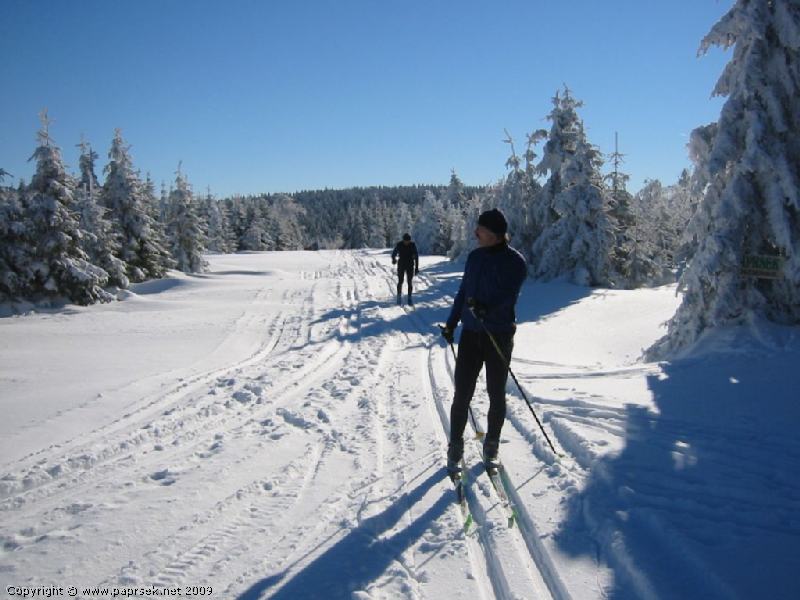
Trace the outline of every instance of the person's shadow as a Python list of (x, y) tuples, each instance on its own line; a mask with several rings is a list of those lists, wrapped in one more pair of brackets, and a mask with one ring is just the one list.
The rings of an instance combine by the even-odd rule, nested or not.
[[(328, 599), (351, 598), (354, 591), (361, 590), (386, 572), (388, 566), (429, 529), (434, 521), (444, 514), (453, 501), (450, 490), (405, 528), (386, 538), (381, 537), (383, 533), (393, 528), (407, 512), (409, 507), (417, 503), (438, 483), (446, 477), (444, 470), (439, 468), (409, 493), (404, 495), (381, 513), (366, 519), (313, 561), (299, 571), (290, 574), (293, 564), (283, 571), (260, 580), (239, 596), (239, 600), (254, 600), (267, 597), (278, 599)], [(273, 595), (268, 592), (280, 585)]]
[(620, 454), (594, 462), (586, 487), (569, 499), (569, 510), (555, 538), (560, 551), (596, 560), (613, 572), (613, 583), (604, 596), (612, 599), (655, 598), (800, 598), (800, 444), (797, 440), (800, 404), (790, 373), (796, 373), (800, 352), (796, 350), (765, 354), (718, 355), (666, 365), (662, 374), (647, 378), (657, 410), (629, 405), (625, 412), (625, 446)]

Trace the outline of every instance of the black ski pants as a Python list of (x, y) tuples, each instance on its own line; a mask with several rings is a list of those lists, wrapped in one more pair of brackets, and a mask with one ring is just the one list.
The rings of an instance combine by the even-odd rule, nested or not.
[(513, 349), (513, 332), (492, 334), (504, 357), (499, 355), (487, 333), (463, 330), (460, 338), (455, 373), (455, 392), (451, 412), (451, 424), (450, 441), (461, 441), (468, 418), (468, 409), (473, 396), (479, 374), (484, 364), (486, 365), (486, 378), (489, 401), (487, 440), (499, 442), (500, 434), (505, 420), (506, 410), (506, 400), (505, 393), (508, 376), (508, 366)]
[(403, 282), (405, 276), (407, 280), (408, 293), (409, 297), (412, 295), (412, 280), (414, 273), (414, 267), (413, 263), (407, 265), (400, 263), (398, 265), (398, 277), (397, 292), (398, 296), (401, 295)]

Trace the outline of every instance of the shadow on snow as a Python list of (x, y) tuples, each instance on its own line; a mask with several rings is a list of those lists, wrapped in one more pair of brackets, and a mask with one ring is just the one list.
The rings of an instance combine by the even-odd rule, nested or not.
[(800, 520), (796, 519), (800, 511), (800, 448), (795, 429), (800, 420), (800, 405), (792, 376), (800, 362), (800, 345), (780, 352), (717, 355), (665, 365), (663, 374), (650, 376), (648, 381), (658, 412), (631, 405), (626, 408), (626, 446), (620, 455), (601, 459), (592, 465), (586, 488), (569, 499), (569, 511), (555, 538), (560, 549), (573, 556), (587, 556), (607, 565), (614, 573), (613, 589), (606, 590), (608, 598), (800, 598)]
[[(362, 301), (352, 308), (339, 308), (326, 312), (317, 319), (315, 323), (359, 314), (358, 331), (343, 336), (344, 339), (352, 340), (381, 335), (390, 331), (411, 334), (439, 334), (438, 324), (444, 324), (449, 315), (453, 300), (458, 290), (463, 272), (463, 264), (444, 261), (426, 267), (414, 280), (415, 289), (413, 295), (415, 305), (413, 309), (405, 308), (413, 319), (408, 319), (405, 312), (387, 320), (378, 314), (377, 308), (389, 309), (397, 306), (394, 292), (397, 279), (388, 280), (395, 275), (393, 271), (387, 271), (387, 300)], [(558, 282), (540, 283), (527, 280), (523, 286), (516, 310), (518, 324), (535, 321), (556, 313), (590, 295), (596, 291), (591, 288)], [(419, 290), (419, 280), (422, 276), (429, 280), (426, 289)], [(407, 288), (404, 282), (402, 299), (406, 307)], [(446, 297), (449, 302), (441, 303)]]
[[(254, 600), (267, 597), (287, 600), (321, 598), (328, 599), (351, 598), (354, 591), (362, 590), (385, 573), (393, 561), (399, 560), (403, 552), (424, 534), (438, 518), (444, 514), (453, 501), (449, 494), (444, 494), (429, 508), (406, 527), (387, 537), (383, 537), (386, 532), (394, 528), (413, 505), (420, 501), (432, 488), (446, 477), (444, 470), (440, 469), (432, 474), (409, 493), (403, 495), (384, 511), (363, 521), (332, 546), (296, 573), (291, 574), (293, 564), (281, 572), (258, 581), (237, 598), (241, 600)], [(272, 594), (271, 590), (279, 584), (283, 585)]]

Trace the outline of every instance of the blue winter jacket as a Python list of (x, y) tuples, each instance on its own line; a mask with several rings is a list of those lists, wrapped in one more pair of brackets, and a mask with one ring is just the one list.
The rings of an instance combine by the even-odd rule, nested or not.
[(515, 307), (521, 287), (527, 275), (526, 261), (519, 252), (504, 242), (491, 247), (479, 247), (468, 255), (463, 277), (450, 314), (446, 324), (453, 331), (461, 320), (465, 330), (480, 331), (484, 329), (469, 309), (466, 301), (472, 297), (478, 303), (486, 307), (485, 326), (491, 332), (511, 332), (515, 330)]

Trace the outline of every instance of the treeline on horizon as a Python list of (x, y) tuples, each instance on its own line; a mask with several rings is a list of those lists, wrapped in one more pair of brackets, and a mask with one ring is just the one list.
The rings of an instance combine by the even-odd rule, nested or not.
[(142, 178), (118, 129), (114, 134), (102, 183), (96, 173), (97, 153), (82, 140), (78, 174), (67, 173), (58, 147), (50, 136), (48, 115), (44, 112), (35, 152), (36, 172), (30, 183), (1, 188), (0, 231), (5, 234), (0, 249), (0, 297), (6, 301), (50, 302), (67, 300), (82, 304), (114, 299), (116, 290), (149, 279), (164, 277), (173, 268), (189, 273), (206, 271), (205, 252), (220, 252), (379, 248), (392, 246), (406, 231), (411, 233), (421, 253), (462, 258), (476, 246), (473, 231), (479, 212), (497, 206), (507, 215), (512, 243), (528, 259), (531, 276), (544, 280), (563, 278), (582, 285), (629, 288), (668, 283), (689, 259), (696, 241), (683, 234), (699, 201), (702, 184), (686, 170), (672, 187), (650, 180), (635, 196), (626, 191), (628, 176), (619, 169), (619, 155), (611, 155), (615, 170), (603, 175), (604, 156), (588, 139), (578, 110), (582, 104), (566, 87), (554, 95), (550, 130), (530, 133), (520, 156), (511, 137), (506, 140), (510, 150), (505, 176), (485, 187), (465, 186), (453, 170), (448, 185), (372, 186), (216, 198), (209, 192), (197, 196), (179, 164), (175, 181), (157, 191), (149, 177)]
[[(631, 288), (671, 281), (679, 263), (689, 255), (681, 234), (697, 203), (687, 171), (676, 186), (666, 187), (652, 180), (634, 197), (626, 190), (627, 176), (617, 168), (604, 176), (602, 153), (589, 142), (577, 110), (581, 105), (566, 88), (554, 95), (551, 130), (530, 133), (524, 154), (518, 157), (512, 138), (507, 139), (511, 153), (506, 165), (508, 173), (494, 184), (483, 187), (464, 185), (454, 170), (447, 185), (373, 186), (216, 198), (209, 192), (197, 196), (179, 164), (175, 181), (156, 192), (154, 183), (137, 169), (119, 129), (114, 133), (102, 182), (95, 172), (98, 155), (86, 141), (80, 143), (79, 173), (68, 173), (49, 129), (50, 119), (44, 110), (35, 153), (36, 171), (29, 185), (22, 181), (15, 187), (0, 187), (3, 242), (0, 246), (0, 296), (7, 301), (43, 301), (65, 299), (82, 304), (113, 299), (113, 288), (164, 276), (172, 267), (188, 273), (205, 271), (204, 252), (379, 248), (391, 246), (406, 232), (411, 232), (421, 253), (444, 255), (456, 260), (474, 248), (473, 228), (480, 211), (496, 206), (506, 213), (514, 243), (529, 260), (532, 275), (545, 279), (564, 277), (584, 285)], [(544, 141), (542, 158), (537, 162), (536, 146)]]

